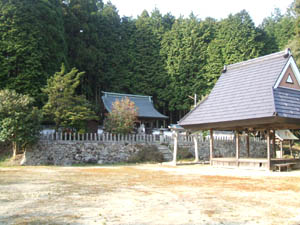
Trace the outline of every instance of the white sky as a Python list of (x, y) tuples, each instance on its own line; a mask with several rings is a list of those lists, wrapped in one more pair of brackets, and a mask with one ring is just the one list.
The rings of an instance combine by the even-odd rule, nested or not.
[(265, 17), (270, 16), (274, 9), (275, 8), (280, 8), (282, 13), (286, 13), (286, 9), (294, 0), (180, 0), (133, 0), (111, 0), (112, 4), (113, 4), (117, 7), (120, 16), (136, 17), (138, 15), (145, 9), (150, 13), (156, 6), (160, 11), (163, 14), (170, 12), (177, 18), (181, 15), (186, 17), (193, 11), (196, 16), (203, 19), (207, 17), (211, 17), (217, 19), (226, 18), (230, 13), (234, 14), (242, 10), (242, 9), (246, 9), (249, 13), (256, 25), (259, 25)]

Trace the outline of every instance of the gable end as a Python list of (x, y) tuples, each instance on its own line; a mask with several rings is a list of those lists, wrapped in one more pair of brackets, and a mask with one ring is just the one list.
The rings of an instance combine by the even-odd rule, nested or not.
[(280, 87), (289, 88), (295, 89), (300, 91), (300, 74), (297, 66), (292, 56), (290, 58), (285, 66), (275, 84), (274, 88)]

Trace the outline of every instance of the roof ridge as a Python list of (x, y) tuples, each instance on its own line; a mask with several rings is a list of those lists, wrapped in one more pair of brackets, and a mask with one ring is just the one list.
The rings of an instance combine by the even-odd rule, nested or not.
[(131, 97), (135, 97), (150, 98), (148, 97), (152, 98), (152, 96), (140, 95), (126, 94), (111, 92), (106, 92), (102, 91), (103, 94), (106, 95), (111, 95), (124, 96)]
[(257, 61), (262, 61), (271, 59), (282, 55), (282, 56), (285, 55), (285, 51), (282, 51), (278, 52), (267, 55), (256, 58), (251, 59), (244, 61), (228, 65), (227, 68), (235, 68), (246, 65), (250, 64)]

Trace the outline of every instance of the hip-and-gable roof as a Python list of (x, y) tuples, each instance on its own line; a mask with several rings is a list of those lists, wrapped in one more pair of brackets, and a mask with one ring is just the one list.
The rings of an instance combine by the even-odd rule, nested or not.
[(107, 111), (110, 112), (112, 111), (112, 107), (113, 103), (117, 100), (121, 101), (119, 100), (126, 98), (126, 97), (130, 99), (130, 101), (134, 102), (134, 103), (138, 110), (138, 116), (139, 118), (160, 119), (167, 119), (168, 117), (158, 112), (154, 107), (152, 101), (152, 97), (150, 96), (134, 95), (128, 94), (124, 94), (108, 92), (103, 92), (102, 100)]
[(287, 69), (290, 68), (295, 71), (295, 77), (299, 76), (299, 72), (294, 60), (289, 52), (284, 51), (239, 63), (228, 65), (225, 71), (221, 75), (208, 97), (178, 122), (180, 125), (186, 128), (192, 127), (207, 128), (217, 127), (219, 123), (225, 123), (230, 127), (229, 123), (235, 121), (244, 121), (243, 126), (247, 126), (247, 121), (251, 121), (252, 127), (254, 119), (272, 118), (280, 116), (280, 117), (300, 119), (300, 112), (299, 108), (300, 98), (300, 91), (295, 89), (283, 87), (279, 85), (285, 74)]

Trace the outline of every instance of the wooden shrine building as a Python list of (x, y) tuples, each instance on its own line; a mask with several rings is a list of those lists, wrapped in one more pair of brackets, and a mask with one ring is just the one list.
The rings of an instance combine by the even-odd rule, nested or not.
[[(226, 130), (235, 131), (236, 154), (234, 158), (218, 158), (214, 157), (214, 142), (212, 137), (210, 140), (210, 165), (223, 166), (253, 167), (270, 170), (278, 163), (286, 163), (287, 159), (276, 159), (271, 158), (272, 147), (275, 151), (275, 131), (283, 129), (300, 129), (300, 74), (294, 59), (289, 49), (288, 50), (250, 60), (226, 66), (224, 68), (220, 77), (208, 97), (199, 104), (179, 121), (179, 125), (192, 132), (196, 132), (202, 130), (210, 130), (210, 138), (215, 130)], [(240, 158), (240, 135), (246, 135), (248, 157), (250, 149), (249, 136), (258, 132), (263, 133), (266, 138), (266, 147), (267, 155), (266, 159)], [(295, 161), (300, 164), (300, 161), (295, 159), (289, 159)]]
[(120, 100), (126, 98), (126, 97), (130, 99), (130, 101), (134, 102), (134, 103), (138, 110), (138, 119), (140, 124), (142, 124), (146, 125), (146, 128), (153, 128), (158, 121), (160, 120), (164, 120), (168, 119), (168, 117), (162, 114), (155, 109), (153, 104), (152, 97), (150, 96), (134, 95), (128, 94), (124, 94), (108, 92), (101, 92), (103, 93), (102, 100), (105, 108), (107, 112), (111, 112), (113, 103), (117, 100)]

